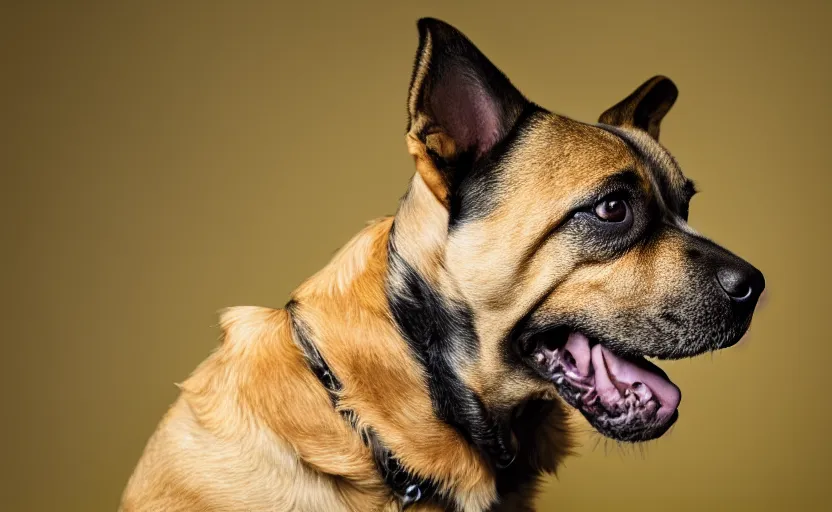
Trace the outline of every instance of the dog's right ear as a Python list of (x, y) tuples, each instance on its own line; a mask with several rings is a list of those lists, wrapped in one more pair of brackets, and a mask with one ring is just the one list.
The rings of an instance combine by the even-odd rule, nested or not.
[(447, 206), (450, 194), (474, 163), (486, 156), (492, 148), (506, 136), (529, 103), (501, 72), (481, 53), (467, 37), (450, 25), (436, 19), (424, 18), (418, 21), (420, 40), (409, 93), (408, 106), (409, 121), (407, 139), (409, 150), (416, 160), (417, 171), (436, 197)]

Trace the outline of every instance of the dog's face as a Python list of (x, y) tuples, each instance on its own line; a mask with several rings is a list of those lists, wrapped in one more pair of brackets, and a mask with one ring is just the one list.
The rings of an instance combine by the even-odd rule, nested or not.
[(580, 411), (600, 433), (619, 440), (648, 440), (662, 435), (676, 419), (681, 394), (660, 369), (643, 359), (647, 356), (662, 359), (688, 357), (735, 344), (746, 331), (765, 282), (761, 273), (747, 262), (697, 234), (687, 225), (688, 207), (695, 188), (658, 140), (660, 122), (676, 99), (677, 89), (669, 79), (656, 76), (601, 116), (598, 125), (584, 124), (549, 112), (528, 101), (460, 32), (437, 20), (420, 21), (421, 41), (410, 91), (408, 143), (423, 181), (450, 212), (442, 268), (473, 315), (480, 347), (458, 366), (465, 381), (492, 410), (509, 410), (531, 397), (549, 396), (555, 389), (566, 402)]

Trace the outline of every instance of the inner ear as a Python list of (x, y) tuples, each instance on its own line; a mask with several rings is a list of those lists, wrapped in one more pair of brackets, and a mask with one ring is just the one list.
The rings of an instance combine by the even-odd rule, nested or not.
[(599, 119), (599, 123), (616, 126), (634, 127), (645, 131), (658, 141), (660, 130), (660, 123), (678, 98), (678, 89), (670, 79), (662, 76), (655, 76), (644, 83), (626, 98), (603, 113)]
[(455, 66), (438, 77), (435, 86), (431, 88), (426, 106), (435, 124), (453, 140), (455, 148), (462, 151), (472, 150), (475, 157), (480, 157), (492, 148), (505, 133), (508, 127), (503, 107), (493, 93), (476, 73), (467, 73), (463, 66)]
[[(529, 103), (501, 71), (482, 54), (467, 37), (450, 25), (435, 19), (425, 18), (418, 21), (420, 42), (409, 93), (408, 106), (409, 121), (408, 130), (409, 146), (417, 161), (417, 168), (426, 181), (442, 184), (447, 188), (451, 182), (458, 182), (465, 163), (470, 164), (484, 157), (507, 135)], [(434, 190), (439, 195), (446, 195), (449, 191)], [(428, 157), (418, 155), (423, 150)], [(436, 176), (425, 176), (433, 172)]]

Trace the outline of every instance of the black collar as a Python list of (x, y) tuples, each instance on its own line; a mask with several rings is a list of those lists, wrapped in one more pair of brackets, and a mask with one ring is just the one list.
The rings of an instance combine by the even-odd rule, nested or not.
[[(450, 510), (453, 509), (453, 505), (447, 496), (440, 492), (436, 482), (428, 478), (424, 478), (406, 469), (392, 451), (385, 447), (374, 431), (370, 428), (358, 430), (363, 441), (372, 451), (376, 466), (384, 481), (405, 508), (414, 503), (434, 500)], [(299, 321), (295, 315), (291, 315), (295, 340), (302, 351), (309, 367), (328, 392), (334, 408), (338, 404), (339, 394), (343, 387), (342, 383), (332, 371), (312, 341), (307, 328)], [(355, 428), (356, 426), (356, 416), (354, 412), (341, 410), (341, 415)], [(287, 307), (291, 314), (294, 304), (290, 303)]]

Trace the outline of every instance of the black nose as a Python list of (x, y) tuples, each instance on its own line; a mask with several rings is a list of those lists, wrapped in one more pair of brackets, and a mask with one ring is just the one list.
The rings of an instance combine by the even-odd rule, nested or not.
[(741, 264), (722, 267), (717, 272), (717, 278), (720, 285), (730, 298), (737, 303), (750, 303), (757, 300), (765, 287), (765, 283), (764, 278), (761, 272), (749, 264)]

